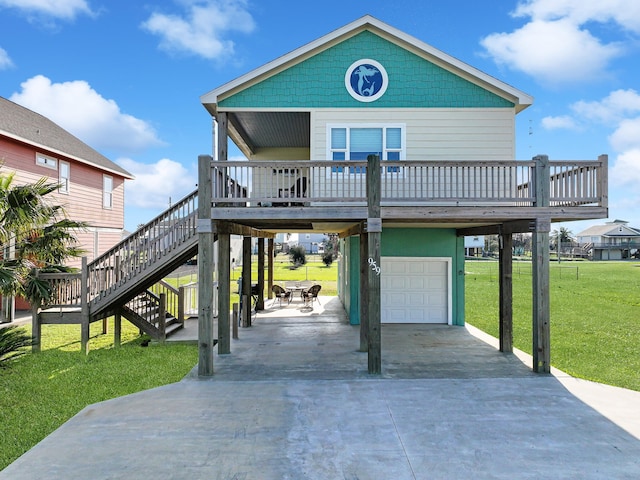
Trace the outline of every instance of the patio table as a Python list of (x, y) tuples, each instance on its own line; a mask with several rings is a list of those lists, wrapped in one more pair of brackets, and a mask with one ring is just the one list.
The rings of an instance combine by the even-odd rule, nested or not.
[(302, 293), (313, 285), (313, 282), (307, 281), (292, 281), (290, 282), (285, 282), (285, 289), (291, 293), (292, 299), (296, 293), (299, 293), (300, 298), (302, 299)]

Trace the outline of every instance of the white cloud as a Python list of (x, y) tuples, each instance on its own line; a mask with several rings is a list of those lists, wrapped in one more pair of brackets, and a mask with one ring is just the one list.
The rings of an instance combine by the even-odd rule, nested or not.
[(576, 122), (571, 116), (567, 115), (553, 117), (553, 116), (544, 117), (541, 122), (543, 127), (548, 130), (560, 129), (573, 130), (579, 130), (580, 128)]
[(586, 30), (582, 30), (570, 21), (564, 19), (555, 21), (533, 21), (511, 33), (494, 33), (484, 38), (481, 43), (497, 63), (505, 65), (511, 69), (518, 70), (538, 79), (541, 83), (560, 84), (596, 79), (612, 59), (621, 54), (621, 46), (616, 44), (604, 44)]
[(164, 210), (168, 207), (170, 199), (174, 203), (196, 189), (197, 178), (195, 173), (189, 172), (181, 163), (165, 158), (154, 164), (148, 164), (140, 163), (128, 158), (122, 158), (116, 162), (135, 176), (134, 180), (127, 181), (125, 199), (127, 206)]
[(575, 103), (570, 107), (578, 117), (602, 123), (609, 123), (622, 120), (625, 116), (636, 114), (640, 111), (640, 95), (633, 89), (617, 90), (612, 92), (606, 97), (599, 101), (580, 101)]
[(247, 9), (247, 0), (187, 0), (186, 9), (183, 16), (154, 13), (141, 25), (143, 29), (160, 37), (160, 48), (170, 52), (184, 52), (200, 56), (207, 59), (216, 59), (232, 55), (234, 48), (234, 42), (224, 37), (231, 31), (237, 31), (245, 33), (251, 32), (255, 27), (254, 21)]
[(535, 20), (551, 21), (566, 17), (576, 24), (583, 24), (593, 20), (601, 23), (612, 22), (621, 26), (626, 30), (640, 33), (640, 3), (627, 0), (527, 0), (519, 3), (513, 15), (517, 17), (530, 17)]
[(94, 14), (88, 4), (85, 0), (0, 0), (0, 7), (14, 8), (30, 15), (36, 14), (37, 15), (66, 20), (73, 20), (77, 16), (83, 14), (93, 16)]
[[(496, 63), (521, 71), (538, 79), (542, 84), (563, 84), (592, 81), (601, 79), (611, 61), (625, 53), (627, 44), (631, 45), (633, 40), (624, 34), (640, 34), (640, 2), (631, 2), (625, 0), (521, 0), (511, 16), (529, 19), (528, 23), (512, 32), (493, 33), (481, 40), (481, 44)], [(607, 24), (608, 33), (619, 34), (620, 41), (606, 41), (591, 33), (587, 26), (594, 23)]]
[(13, 66), (13, 63), (8, 53), (4, 49), (0, 47), (0, 70), (4, 70), (9, 68)]
[[(636, 187), (640, 181), (640, 147), (626, 151), (618, 156), (613, 166), (611, 166), (609, 170), (610, 178), (610, 183), (617, 186), (630, 185)], [(634, 187), (635, 195), (638, 196), (638, 189)], [(637, 209), (637, 202), (634, 207)]]
[(640, 117), (636, 118), (622, 120), (613, 134), (609, 138), (610, 143), (615, 151), (624, 152), (632, 150), (640, 150)]
[(38, 75), (21, 84), (22, 91), (11, 96), (11, 100), (47, 117), (76, 136), (89, 145), (98, 150), (111, 149), (122, 152), (135, 152), (150, 147), (162, 145), (154, 130), (147, 122), (122, 112), (114, 100), (104, 98), (85, 81), (72, 81), (60, 83), (53, 83), (46, 76)]

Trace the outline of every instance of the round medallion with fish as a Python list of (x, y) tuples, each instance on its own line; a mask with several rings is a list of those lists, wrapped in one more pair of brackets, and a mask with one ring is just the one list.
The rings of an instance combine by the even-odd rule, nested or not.
[(380, 63), (371, 59), (360, 59), (352, 64), (347, 70), (345, 76), (345, 86), (350, 95), (355, 99), (361, 102), (372, 102), (380, 98), (385, 93), (388, 86), (388, 76), (386, 71)]

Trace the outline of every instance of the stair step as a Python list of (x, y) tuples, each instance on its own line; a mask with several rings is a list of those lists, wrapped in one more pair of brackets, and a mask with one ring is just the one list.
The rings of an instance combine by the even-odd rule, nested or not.
[(179, 323), (174, 323), (170, 325), (167, 325), (165, 329), (165, 336), (168, 337), (174, 333), (184, 328), (184, 326), (182, 323), (178, 322)]

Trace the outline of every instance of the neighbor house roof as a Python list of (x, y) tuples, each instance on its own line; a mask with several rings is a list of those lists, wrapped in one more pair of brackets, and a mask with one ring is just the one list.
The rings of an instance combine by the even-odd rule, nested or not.
[(608, 223), (604, 225), (598, 225), (590, 227), (577, 234), (576, 237), (595, 236), (640, 236), (640, 233), (636, 229), (629, 227), (622, 223)]
[(326, 35), (221, 86), (201, 96), (201, 101), (205, 107), (212, 115), (216, 114), (218, 102), (227, 95), (239, 91), (278, 73), (334, 45), (363, 31), (368, 30), (419, 55), (433, 63), (482, 87), (506, 99), (514, 104), (516, 111), (520, 111), (532, 104), (533, 98), (527, 94), (409, 35), (369, 15), (367, 15)]
[(129, 179), (133, 178), (132, 174), (104, 156), (44, 116), (8, 100), (0, 96), (0, 134), (27, 144), (59, 154), (77, 161)]

